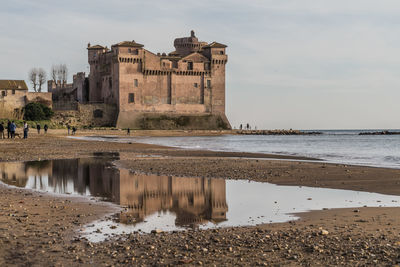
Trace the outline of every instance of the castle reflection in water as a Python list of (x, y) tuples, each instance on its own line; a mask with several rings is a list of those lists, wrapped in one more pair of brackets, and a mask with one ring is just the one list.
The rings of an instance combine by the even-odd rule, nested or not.
[(1, 180), (5, 183), (21, 187), (57, 193), (64, 193), (96, 196), (129, 208), (118, 216), (121, 223), (132, 224), (144, 221), (146, 217), (158, 212), (171, 212), (176, 214), (175, 226), (195, 228), (199, 224), (210, 222), (218, 223), (226, 220), (226, 213), (228, 209), (226, 201), (226, 189), (225, 180), (208, 178), (189, 178), (169, 176), (134, 174), (125, 169), (117, 169), (111, 166), (109, 162), (101, 158), (90, 158), (86, 159), (74, 159), (17, 163), (0, 163)]

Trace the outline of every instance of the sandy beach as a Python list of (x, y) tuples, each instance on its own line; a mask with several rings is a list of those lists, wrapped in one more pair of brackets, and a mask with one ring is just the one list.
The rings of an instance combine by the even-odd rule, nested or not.
[[(136, 233), (122, 236), (111, 242), (91, 243), (77, 236), (76, 230), (86, 223), (102, 218), (116, 209), (105, 203), (79, 197), (57, 196), (2, 185), (0, 189), (1, 217), (0, 242), (2, 249), (0, 253), (0, 264), (11, 266), (71, 266), (168, 265), (211, 265), (221, 266), (244, 265), (344, 265), (395, 265), (400, 263), (399, 208), (368, 208), (323, 210), (299, 214), (302, 219), (286, 223), (268, 224), (258, 226), (147, 234)], [(261, 154), (183, 150), (166, 147), (135, 143), (128, 144), (77, 140), (65, 137), (66, 130), (54, 130), (45, 136), (32, 133), (29, 139), (0, 140), (0, 161), (20, 161), (90, 157), (96, 152), (120, 152), (120, 159), (116, 164), (133, 172), (194, 177), (215, 177), (227, 179), (244, 179), (277, 184), (344, 189), (395, 195), (400, 195), (400, 170), (331, 164), (323, 162), (301, 162), (307, 158)], [(225, 132), (182, 132), (148, 131), (132, 133), (144, 136), (218, 134)], [(125, 135), (122, 131), (82, 131), (78, 135)], [(142, 155), (159, 156), (153, 158)]]

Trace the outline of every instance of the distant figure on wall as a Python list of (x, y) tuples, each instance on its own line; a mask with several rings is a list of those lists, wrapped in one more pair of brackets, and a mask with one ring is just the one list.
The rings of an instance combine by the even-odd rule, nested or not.
[(241, 131), (243, 127), (241, 123), (240, 125), (240, 129)]
[(28, 137), (29, 126), (28, 126), (27, 122), (24, 122), (23, 129), (24, 136), (22, 137), (25, 139), (29, 138)]
[(68, 124), (67, 123), (68, 135), (70, 135), (70, 125)]
[(47, 134), (48, 126), (46, 123), (44, 126), (44, 133)]
[(127, 128), (127, 135), (130, 135), (130, 128)]
[(76, 135), (75, 134), (77, 130), (76, 127), (72, 127), (72, 135)]
[(5, 139), (4, 131), (4, 129), (5, 131), (4, 126), (2, 121), (0, 124), (0, 137), (1, 139)]
[(40, 124), (36, 124), (38, 125), (36, 126), (38, 134), (40, 134), (41, 127)]

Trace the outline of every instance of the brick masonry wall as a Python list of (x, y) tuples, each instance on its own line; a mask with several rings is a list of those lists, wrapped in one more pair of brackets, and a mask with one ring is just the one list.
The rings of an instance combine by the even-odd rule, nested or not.
[(52, 93), (48, 92), (28, 92), (26, 95), (26, 104), (33, 102), (38, 102), (46, 105), (50, 107), (52, 107)]
[(117, 113), (117, 109), (115, 105), (105, 104), (99, 103), (101, 104), (77, 104), (77, 110), (60, 111), (56, 111), (54, 116), (53, 121), (60, 123), (64, 125), (68, 124), (72, 126), (79, 126), (77, 127), (88, 126), (98, 127), (105, 126), (115, 126)]

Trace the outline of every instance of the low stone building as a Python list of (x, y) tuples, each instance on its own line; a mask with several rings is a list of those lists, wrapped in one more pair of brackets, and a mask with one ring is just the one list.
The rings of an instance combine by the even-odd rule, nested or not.
[[(139, 128), (154, 129), (189, 128), (204, 129), (231, 128), (225, 114), (225, 66), (227, 62), (226, 45), (215, 42), (210, 43), (199, 41), (192, 30), (190, 37), (177, 38), (174, 42), (175, 50), (169, 54), (163, 53), (153, 53), (145, 49), (143, 45), (129, 40), (112, 45), (110, 49), (100, 45), (88, 45), (88, 60), (90, 67), (90, 72), (87, 79), (82, 73), (78, 73), (71, 86), (54, 85), (53, 81), (49, 83), (49, 91), (53, 93), (54, 106), (57, 110), (59, 103), (75, 101), (82, 104), (103, 103), (116, 107), (115, 121), (111, 123), (120, 128)], [(103, 114), (109, 111), (104, 110)]]
[(52, 106), (52, 102), (51, 93), (39, 92), (41, 93), (33, 92), (28, 92), (28, 88), (24, 80), (0, 80), (0, 118), (5, 118), (22, 119), (23, 115), (23, 109), (28, 103), (33, 102), (38, 102), (46, 105), (50, 107)]

